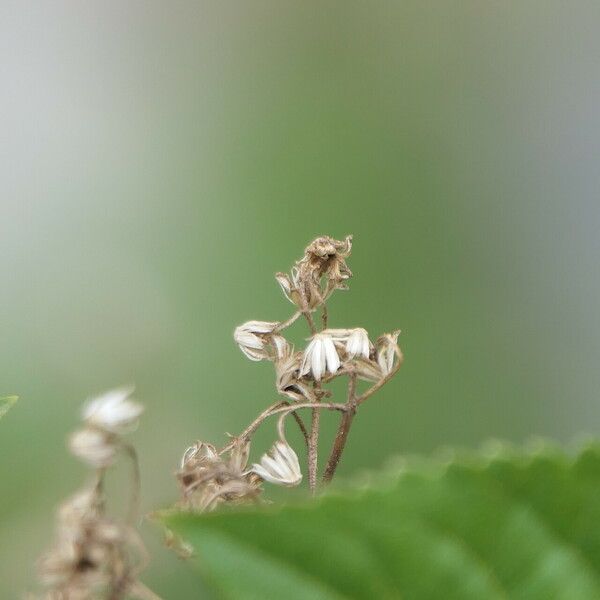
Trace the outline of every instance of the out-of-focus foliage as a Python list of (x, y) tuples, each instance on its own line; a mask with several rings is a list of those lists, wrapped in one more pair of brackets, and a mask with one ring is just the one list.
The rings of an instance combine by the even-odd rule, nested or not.
[[(202, 0), (74, 3), (1, 1), (0, 6), (0, 132), (0, 282), (0, 395), (18, 394), (22, 400), (0, 424), (0, 598), (20, 598), (33, 579), (33, 563), (53, 537), (53, 510), (81, 484), (82, 469), (65, 451), (65, 438), (77, 425), (81, 403), (102, 390), (133, 383), (147, 410), (133, 439), (141, 459), (143, 510), (171, 505), (178, 493), (173, 474), (184, 449), (198, 438), (221, 445), (274, 399), (270, 367), (247, 362), (230, 338), (234, 327), (247, 319), (285, 319), (291, 309), (271, 275), (288, 269), (314, 236), (354, 234), (351, 289), (332, 298), (331, 327), (362, 325), (373, 335), (399, 327), (406, 361), (397, 379), (366, 406), (355, 423), (339, 472), (341, 478), (405, 452), (426, 452), (442, 444), (474, 445), (491, 436), (521, 440), (533, 432), (566, 441), (581, 432), (598, 433), (600, 374), (600, 202), (600, 68), (600, 3), (550, 0), (427, 2), (422, 0), (213, 2)], [(154, 560), (146, 572), (147, 584), (168, 600), (198, 596), (196, 581), (145, 527)], [(253, 443), (253, 461), (272, 445), (273, 431)], [(324, 437), (332, 436), (337, 420), (324, 417)], [(292, 335), (307, 336), (299, 325)]]
[(450, 599), (594, 600), (600, 597), (600, 445), (589, 446), (574, 458), (554, 448), (538, 447), (534, 453), (498, 447), (492, 458), (471, 453), (448, 461), (409, 461), (396, 476), (387, 478), (387, 482), (342, 495), (330, 495), (303, 505), (226, 511), (218, 514), (167, 513), (163, 521), (194, 546), (197, 554), (191, 561), (202, 578), (214, 584), (221, 597), (239, 600), (284, 597), (293, 600), (327, 600), (387, 598)]

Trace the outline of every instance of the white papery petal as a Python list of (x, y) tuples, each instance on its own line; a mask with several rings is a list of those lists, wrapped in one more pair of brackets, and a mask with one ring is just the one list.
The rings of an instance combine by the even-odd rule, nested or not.
[(314, 335), (304, 353), (303, 362), (301, 368), (301, 375), (305, 375), (311, 371), (315, 380), (319, 381), (327, 370), (331, 373), (335, 373), (338, 369), (340, 365), (340, 360), (332, 338), (327, 334), (323, 333), (319, 333)]
[(357, 328), (352, 330), (346, 341), (346, 352), (350, 358), (361, 356), (367, 360), (369, 357), (371, 344), (369, 340), (367, 331), (362, 328)]
[(327, 369), (332, 375), (339, 369), (340, 365), (340, 360), (334, 343), (332, 339), (328, 336), (323, 338), (322, 343), (324, 353), (326, 361)]
[(259, 464), (254, 464), (251, 470), (264, 480), (277, 485), (292, 486), (298, 485), (302, 479), (302, 475), (297, 455), (291, 447), (285, 442), (279, 439), (267, 454), (263, 455)]

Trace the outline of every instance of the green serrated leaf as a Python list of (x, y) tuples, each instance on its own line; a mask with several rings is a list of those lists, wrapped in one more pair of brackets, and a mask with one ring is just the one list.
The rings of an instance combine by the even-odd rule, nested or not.
[(7, 397), (0, 397), (0, 420), (4, 416), (17, 401), (19, 396), (9, 396)]
[(162, 515), (163, 522), (193, 545), (198, 555), (191, 561), (201, 577), (212, 583), (224, 598), (245, 599), (327, 600), (389, 598), (428, 599), (433, 598), (454, 599), (593, 600), (600, 598), (600, 446), (592, 445), (573, 457), (554, 446), (539, 444), (526, 451), (495, 443), (490, 453), (453, 455), (451, 459), (406, 461), (401, 470), (368, 488), (344, 494), (329, 494), (321, 499), (296, 506), (252, 508), (202, 515), (181, 512)]

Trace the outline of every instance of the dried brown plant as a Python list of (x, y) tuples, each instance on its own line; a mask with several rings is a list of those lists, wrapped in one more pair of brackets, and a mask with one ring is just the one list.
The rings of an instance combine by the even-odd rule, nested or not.
[[(318, 456), (321, 410), (336, 411), (341, 414), (337, 433), (322, 474), (322, 483), (328, 483), (333, 478), (345, 447), (352, 424), (359, 407), (397, 373), (403, 361), (403, 355), (397, 343), (399, 331), (383, 334), (373, 344), (364, 328), (329, 329), (327, 301), (336, 289), (346, 290), (352, 274), (346, 262), (352, 250), (352, 235), (340, 241), (324, 235), (310, 243), (289, 274), (279, 273), (275, 276), (285, 296), (297, 309), (285, 322), (251, 320), (234, 329), (234, 339), (243, 353), (252, 361), (272, 361), (275, 371), (275, 388), (281, 399), (265, 409), (237, 436), (219, 450), (211, 444), (198, 442), (185, 451), (177, 476), (182, 490), (181, 506), (191, 510), (211, 510), (224, 503), (256, 502), (259, 497), (262, 481), (287, 486), (298, 485), (303, 479), (297, 455), (284, 436), (285, 420), (291, 415), (301, 430), (306, 444), (309, 488), (314, 493), (318, 486)], [(247, 466), (250, 443), (254, 433), (268, 418), (279, 415), (277, 426), (278, 436), (270, 451), (263, 455), (259, 463)], [(306, 348), (297, 351), (282, 332), (302, 316), (310, 329), (310, 337)], [(339, 376), (348, 380), (345, 402), (330, 402), (331, 392), (324, 387)], [(310, 427), (306, 425), (299, 412), (305, 408), (311, 411)], [(358, 380), (371, 384), (359, 393)], [(321, 314), (320, 324), (315, 315), (319, 310)]]

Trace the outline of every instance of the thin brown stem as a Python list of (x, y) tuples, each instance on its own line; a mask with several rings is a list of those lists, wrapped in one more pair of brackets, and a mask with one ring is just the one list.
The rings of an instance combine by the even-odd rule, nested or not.
[(403, 361), (403, 354), (397, 346), (395, 352), (397, 359), (396, 363), (390, 372), (371, 387), (367, 390), (360, 396), (356, 400), (356, 404), (357, 406), (361, 404), (382, 387), (392, 379), (396, 374), (402, 365)]
[(273, 331), (273, 333), (277, 333), (288, 327), (294, 323), (303, 313), (302, 311), (296, 311), (290, 318), (283, 322), (279, 323), (279, 324)]
[(323, 482), (328, 483), (332, 480), (344, 450), (353, 420), (356, 412), (356, 398), (355, 394), (356, 388), (356, 373), (351, 373), (349, 378), (347, 400), (347, 406), (348, 410), (343, 413), (340, 422), (334, 441), (333, 445), (323, 476)]
[(291, 414), (297, 423), (300, 430), (304, 438), (306, 445), (308, 449), (309, 443), (309, 434), (303, 421), (296, 411), (293, 411)]
[(264, 411), (239, 435), (233, 438), (233, 440), (220, 450), (218, 454), (220, 455), (230, 450), (234, 447), (237, 440), (247, 438), (254, 433), (266, 418), (277, 414), (286, 413), (292, 413), (303, 408), (314, 408), (338, 411), (343, 411), (347, 410), (346, 404), (341, 403), (325, 402), (319, 403), (311, 402), (286, 405), (286, 403), (280, 402), (273, 405)]
[(287, 403), (280, 401), (273, 404), (261, 412), (243, 431), (221, 450), (219, 452), (220, 455), (233, 448), (237, 439), (244, 439), (249, 437), (271, 413), (276, 409)]
[(321, 314), (322, 321), (322, 325), (323, 329), (327, 329), (328, 321), (328, 310), (326, 304), (322, 304), (322, 316)]

